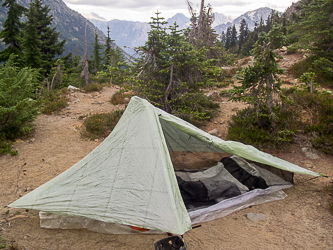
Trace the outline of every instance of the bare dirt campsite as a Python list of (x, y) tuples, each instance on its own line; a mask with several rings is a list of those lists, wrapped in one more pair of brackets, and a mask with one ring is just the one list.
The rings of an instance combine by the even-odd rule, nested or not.
[[(68, 97), (69, 101), (68, 106), (58, 114), (48, 115), (39, 115), (35, 122), (36, 128), (34, 134), (29, 138), (15, 141), (14, 149), (18, 151), (18, 155), (13, 157), (9, 155), (0, 157), (0, 235), (2, 236), (0, 244), (8, 243), (7, 249), (33, 250), (44, 249), (53, 250), (114, 249), (153, 249), (154, 242), (168, 236), (166, 235), (112, 235), (95, 233), (84, 229), (80, 230), (52, 230), (44, 229), (39, 226), (38, 211), (24, 210), (8, 208), (7, 205), (66, 170), (85, 156), (99, 144), (102, 140), (89, 140), (81, 137), (82, 126), (83, 120), (78, 118), (91, 113), (110, 112), (119, 109), (124, 109), (123, 105), (113, 106), (109, 101), (111, 96), (119, 90), (115, 87), (105, 87), (99, 92), (88, 93), (78, 92), (71, 92)], [(324, 191), (332, 179), (322, 178), (317, 178), (310, 181), (311, 177), (295, 174), (295, 186), (285, 191), (288, 196), (285, 200), (250, 207), (223, 218), (204, 223), (200, 227), (187, 232), (184, 236), (188, 249), (332, 249), (333, 243), (333, 217), (329, 210), (328, 193)], [(307, 159), (297, 143), (288, 148), (277, 152), (273, 152), (276, 156), (318, 173), (329, 176), (333, 176), (333, 157), (319, 153), (320, 158), (315, 160)], [(219, 115), (202, 129), (206, 131), (217, 129), (221, 138), (225, 138), (227, 126), (227, 120), (239, 109), (243, 108), (242, 104), (228, 102), (226, 98), (221, 98)], [(266, 215), (264, 219), (256, 222), (250, 221), (245, 215), (251, 213)], [(280, 62), (281, 66), (286, 68), (297, 59), (295, 55), (286, 58)]]

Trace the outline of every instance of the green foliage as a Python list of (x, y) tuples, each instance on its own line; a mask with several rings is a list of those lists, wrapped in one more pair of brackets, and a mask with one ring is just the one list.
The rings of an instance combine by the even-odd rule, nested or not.
[(125, 101), (125, 98), (131, 99), (130, 98), (134, 95), (130, 93), (125, 93), (125, 91), (124, 90), (120, 90), (117, 92), (111, 97), (110, 102), (114, 105), (123, 104), (127, 104), (128, 102), (129, 101)]
[[(289, 34), (288, 38), (296, 45), (305, 49), (310, 49), (312, 53), (311, 57), (304, 62), (297, 66), (298, 70), (298, 75), (311, 71), (317, 74), (317, 82), (326, 84), (332, 86), (333, 70), (333, 35), (332, 24), (333, 0), (313, 0), (311, 1), (304, 1), (299, 5), (297, 15), (293, 18), (292, 22), (288, 28)], [(299, 69), (303, 66), (302, 70)]]
[[(56, 28), (51, 28), (53, 17), (50, 13), (49, 5), (43, 4), (43, 0), (31, 0), (29, 11), (27, 15), (28, 23), (25, 29), (29, 26), (32, 33), (26, 32), (25, 37), (25, 43), (28, 43), (29, 37), (34, 37), (29, 43), (35, 42), (39, 50), (39, 52), (35, 49), (36, 53), (40, 53), (39, 58), (41, 65), (43, 69), (43, 73), (48, 74), (57, 60), (56, 57), (61, 55), (63, 52), (63, 48), (66, 40), (59, 41), (59, 32), (56, 32)], [(39, 65), (34, 65), (30, 62), (29, 66), (33, 67), (38, 68)], [(30, 48), (26, 52), (32, 53), (34, 52), (29, 52)], [(31, 48), (33, 45), (31, 43)], [(37, 55), (34, 56), (37, 57)]]
[(9, 244), (4, 242), (6, 242), (6, 239), (2, 239), (2, 236), (0, 236), (0, 249), (3, 249), (7, 247), (8, 245)]
[(313, 55), (292, 65), (288, 71), (292, 73), (295, 78), (300, 78), (302, 74), (306, 73), (311, 72), (315, 73), (316, 76), (315, 81), (321, 85), (332, 86), (333, 72), (333, 62), (329, 60), (326, 58), (315, 56)]
[(86, 131), (82, 133), (82, 135), (91, 139), (94, 139), (102, 137), (106, 137), (114, 128), (118, 122), (124, 111), (125, 110), (118, 110), (111, 113), (95, 114), (90, 116), (86, 119), (85, 120), (83, 124), (86, 128)]
[(83, 90), (87, 93), (92, 92), (96, 92), (101, 91), (104, 86), (106, 85), (103, 84), (93, 83), (91, 84), (86, 85), (81, 89)]
[[(277, 106), (281, 99), (280, 91), (281, 81), (278, 76), (278, 74), (284, 74), (283, 70), (279, 69), (278, 64), (275, 59), (279, 57), (273, 51), (274, 47), (283, 36), (276, 36), (277, 32), (272, 30), (268, 34), (262, 33), (260, 34), (254, 50), (253, 50), (255, 62), (252, 67), (251, 65), (242, 69), (236, 77), (241, 83), (241, 86), (232, 85), (233, 89), (231, 90), (232, 96), (229, 100), (236, 101), (240, 101), (245, 102), (251, 105), (251, 109), (256, 115), (258, 123), (260, 120), (260, 113), (267, 109), (270, 119), (274, 121), (276, 115), (273, 108)], [(269, 43), (265, 44), (265, 40), (269, 40)]]
[(177, 116), (195, 125), (195, 126), (199, 126), (203, 125), (206, 120), (210, 120), (214, 115), (216, 113), (216, 109), (220, 107), (218, 103), (211, 102), (207, 97), (200, 92), (196, 93), (188, 93), (184, 94), (181, 98), (175, 99), (171, 101), (171, 104), (174, 109), (173, 113)]
[(67, 106), (67, 100), (66, 93), (67, 89), (62, 89), (64, 90), (56, 90), (50, 91), (47, 95), (47, 92), (42, 98), (42, 113), (47, 114), (52, 114), (54, 112), (55, 112), (59, 111)]
[(101, 57), (101, 53), (100, 51), (102, 46), (99, 43), (98, 39), (98, 35), (96, 31), (95, 32), (95, 42), (93, 44), (93, 49), (92, 54), (93, 62), (94, 72), (96, 76), (97, 74), (97, 72), (100, 71), (102, 58)]
[(21, 30), (22, 26), (20, 19), (23, 13), (26, 9), (20, 5), (16, 3), (16, 0), (6, 0), (2, 3), (2, 7), (8, 8), (7, 14), (7, 18), (3, 24), (3, 29), (0, 33), (0, 38), (8, 47), (0, 52), (0, 62), (4, 62), (8, 60), (11, 54), (19, 56), (19, 59), (23, 55), (21, 46), (22, 42), (21, 36), (22, 36)]
[(253, 109), (248, 107), (237, 112), (228, 123), (228, 133), (226, 139), (231, 140), (239, 141), (243, 143), (252, 145), (259, 148), (266, 148), (272, 146), (276, 148), (283, 146), (292, 142), (293, 140), (293, 136), (296, 132), (297, 128), (297, 115), (290, 110), (276, 107), (274, 113), (275, 111), (276, 118), (274, 123), (271, 121), (269, 113), (267, 109), (263, 110), (259, 114), (258, 118)]
[[(167, 33), (163, 25), (163, 19), (158, 16), (161, 13), (156, 13), (157, 17), (151, 22), (151, 29), (146, 45), (137, 49), (140, 57), (136, 66), (136, 70), (138, 73), (138, 82), (136, 92), (157, 106), (169, 112), (192, 122), (200, 122), (211, 117), (213, 113), (211, 109), (216, 108), (204, 95), (200, 90), (204, 86), (213, 86), (217, 84), (221, 81), (222, 70), (216, 66), (218, 59), (213, 56), (215, 49), (203, 47), (196, 49), (197, 41), (193, 44), (189, 43), (183, 32), (178, 30), (178, 25), (170, 26), (170, 33)], [(189, 31), (190, 40), (196, 36), (196, 32)], [(212, 59), (207, 60), (208, 56)]]
[(0, 135), (3, 135), (7, 138), (12, 138), (29, 133), (32, 127), (31, 121), (32, 122), (39, 112), (39, 106), (36, 100), (34, 100), (36, 91), (40, 87), (38, 81), (39, 74), (37, 70), (28, 68), (19, 69), (14, 62), (15, 56), (11, 56), (6, 64), (0, 67)]
[(11, 153), (12, 156), (17, 155), (18, 152), (16, 150), (12, 150), (12, 143), (7, 141), (5, 135), (0, 135), (0, 155), (5, 155), (9, 153)]
[(312, 94), (305, 90), (297, 90), (292, 93), (291, 97), (294, 102), (294, 106), (299, 106), (308, 113), (311, 114), (302, 124), (304, 131), (309, 133), (313, 136), (311, 141), (315, 147), (326, 153), (331, 154), (333, 153), (333, 98), (332, 94), (325, 92), (321, 92), (317, 91)]

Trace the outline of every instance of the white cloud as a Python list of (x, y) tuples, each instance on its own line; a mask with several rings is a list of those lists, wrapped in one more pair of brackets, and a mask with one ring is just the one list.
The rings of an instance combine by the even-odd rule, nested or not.
[[(87, 13), (94, 12), (108, 20), (117, 19), (123, 20), (142, 21), (150, 22), (150, 17), (155, 16), (154, 14), (157, 10), (163, 13), (160, 15), (166, 18), (171, 17), (177, 13), (182, 13), (189, 16), (187, 6), (186, 0), (170, 0), (166, 1), (160, 0), (95, 0), (94, 1), (88, 0), (65, 0), (64, 2), (72, 9), (82, 13)], [(269, 1), (259, 0), (237, 0), (233, 1), (227, 0), (212, 0), (210, 1), (205, 1), (206, 6), (209, 2), (215, 11), (215, 12), (222, 13), (229, 16), (234, 16), (236, 17), (248, 11), (252, 11), (261, 7), (269, 7), (283, 12), (287, 7), (291, 5), (292, 0)], [(193, 7), (198, 9), (201, 1), (199, 0), (192, 0)]]

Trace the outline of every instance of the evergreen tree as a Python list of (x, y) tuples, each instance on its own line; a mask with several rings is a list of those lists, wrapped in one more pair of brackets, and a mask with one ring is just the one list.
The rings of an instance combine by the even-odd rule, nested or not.
[[(63, 47), (66, 41), (66, 40), (59, 42), (59, 32), (56, 32), (56, 28), (50, 28), (53, 20), (53, 16), (49, 14), (50, 10), (49, 5), (43, 5), (43, 0), (32, 0), (30, 4), (30, 8), (34, 8), (34, 11), (28, 12), (27, 17), (29, 19), (35, 19), (35, 28), (37, 29), (37, 33), (40, 41), (38, 44), (39, 50), (40, 48), (41, 60), (43, 65), (43, 69), (46, 74), (48, 74), (56, 61), (56, 57), (61, 55), (64, 51)], [(35, 16), (30, 16), (33, 14)]]
[(96, 31), (95, 32), (95, 42), (93, 44), (93, 49), (92, 54), (93, 60), (94, 72), (96, 76), (97, 74), (97, 72), (100, 71), (102, 57), (101, 59), (101, 53), (100, 51), (102, 46), (99, 43), (98, 39), (98, 35)]
[[(237, 78), (241, 82), (242, 86), (237, 86), (233, 85), (233, 87), (231, 100), (236, 101), (242, 101), (250, 104), (252, 113), (255, 114), (255, 119), (259, 126), (265, 126), (268, 117), (269, 123), (275, 124), (274, 123), (276, 115), (275, 112), (275, 108), (281, 100), (281, 81), (278, 75), (285, 73), (281, 68), (280, 70), (275, 58), (282, 58), (273, 53), (273, 41), (277, 42), (274, 32), (270, 32), (267, 34), (263, 32), (259, 34), (259, 39), (256, 43), (256, 46), (254, 50), (255, 61), (253, 66), (249, 66), (243, 69)], [(270, 41), (267, 43), (264, 41)]]
[(298, 15), (288, 29), (290, 33), (288, 39), (297, 40), (297, 44), (301, 47), (311, 49), (313, 55), (308, 59), (313, 62), (311, 64), (312, 69), (308, 69), (309, 71), (313, 71), (325, 81), (330, 83), (333, 76), (333, 23), (332, 12), (333, 14), (333, 0), (311, 0), (302, 2), (299, 7)]
[(226, 32), (226, 36), (225, 49), (228, 50), (230, 49), (231, 45), (231, 32), (232, 28), (230, 27), (228, 27)]
[(23, 47), (25, 52), (24, 57), (24, 65), (28, 67), (35, 68), (41, 68), (44, 63), (42, 60), (40, 46), (41, 48), (41, 40), (40, 35), (37, 28), (39, 25), (37, 18), (37, 10), (35, 6), (31, 4), (27, 14), (27, 21), (24, 26), (23, 34), (24, 36)]
[(107, 30), (107, 36), (105, 42), (104, 59), (103, 57), (104, 65), (108, 65), (112, 63), (111, 62), (112, 54), (114, 54), (114, 51), (112, 47), (112, 42), (115, 41), (111, 39), (110, 36), (110, 29), (108, 25)]
[(199, 89), (206, 80), (204, 73), (207, 69), (208, 62), (206, 56), (207, 49), (203, 47), (197, 51), (194, 45), (186, 41), (186, 37), (181, 31), (177, 30), (177, 25), (170, 27), (170, 34), (167, 33), (164, 24), (163, 18), (159, 17), (160, 13), (156, 12), (157, 17), (150, 23), (151, 29), (148, 35), (148, 40), (144, 46), (138, 48), (137, 51), (141, 56), (137, 64), (138, 76), (138, 92), (157, 106), (184, 119), (193, 122), (197, 120), (206, 119), (211, 116), (213, 106)]
[(231, 33), (230, 46), (230, 47), (234, 47), (236, 46), (238, 42), (237, 35), (237, 31), (235, 25), (233, 25)]
[(22, 25), (20, 21), (20, 18), (26, 9), (22, 6), (16, 3), (16, 0), (6, 0), (2, 3), (2, 7), (8, 8), (7, 14), (7, 18), (3, 25), (3, 29), (0, 33), (0, 38), (8, 47), (4, 49), (4, 50), (0, 52), (0, 62), (4, 62), (8, 60), (11, 54), (18, 55), (20, 59), (23, 55), (21, 45), (22, 44), (21, 37), (22, 36), (21, 31)]
[(221, 36), (221, 41), (223, 45), (224, 47), (226, 43), (226, 35), (224, 31), (222, 31)]
[(242, 19), (241, 24), (240, 22), (239, 37), (238, 41), (239, 47), (239, 51), (241, 50), (242, 46), (247, 39), (248, 26), (245, 20), (246, 19)]

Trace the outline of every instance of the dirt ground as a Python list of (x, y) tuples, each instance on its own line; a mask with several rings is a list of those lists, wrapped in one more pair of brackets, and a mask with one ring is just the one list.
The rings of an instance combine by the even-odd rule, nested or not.
[[(154, 242), (168, 235), (111, 235), (95, 233), (87, 230), (52, 230), (40, 228), (38, 212), (8, 208), (8, 204), (53, 178), (70, 167), (81, 159), (97, 146), (102, 140), (91, 141), (80, 137), (80, 132), (83, 120), (78, 120), (79, 116), (99, 112), (109, 112), (123, 107), (110, 104), (109, 99), (118, 89), (111, 87), (105, 87), (102, 91), (90, 94), (78, 92), (72, 92), (69, 96), (70, 101), (68, 107), (56, 115), (41, 115), (35, 120), (36, 128), (34, 135), (30, 138), (16, 141), (13, 148), (18, 151), (18, 155), (13, 157), (9, 155), (0, 157), (0, 235), (10, 245), (5, 249), (46, 250), (127, 249), (153, 249)], [(296, 175), (295, 180), (296, 185), (285, 191), (288, 197), (281, 201), (250, 207), (220, 219), (205, 223), (200, 227), (185, 233), (184, 238), (189, 249), (333, 249), (333, 216), (329, 213), (328, 195), (325, 189), (331, 179), (319, 178), (312, 180), (310, 176)], [(314, 160), (306, 159), (299, 146), (295, 144), (283, 151), (275, 152), (277, 156), (303, 167), (328, 176), (333, 176), (333, 157), (328, 155), (320, 154), (320, 159)], [(220, 101), (221, 107), (218, 116), (206, 126), (201, 129), (208, 131), (215, 128), (219, 130), (219, 137), (225, 138), (227, 126), (227, 120), (239, 109), (244, 108), (241, 104), (228, 102), (225, 97)], [(245, 217), (246, 213), (259, 213), (268, 216), (264, 221), (252, 222)], [(297, 58), (289, 57), (281, 62), (281, 66), (287, 67)]]

